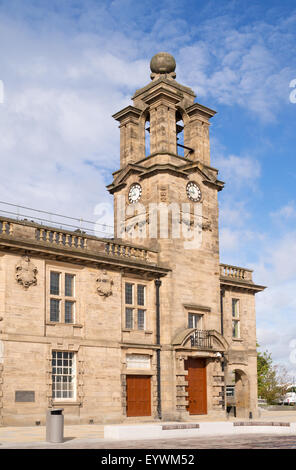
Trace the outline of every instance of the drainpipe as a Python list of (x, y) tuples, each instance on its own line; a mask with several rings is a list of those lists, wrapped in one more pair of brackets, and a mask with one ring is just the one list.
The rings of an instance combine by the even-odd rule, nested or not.
[(161, 399), (161, 377), (160, 354), (160, 290), (161, 282), (158, 278), (156, 281), (155, 279), (156, 293), (156, 343), (158, 347), (156, 352), (157, 356), (157, 410), (158, 418), (162, 420)]
[[(223, 287), (220, 292), (220, 299), (221, 319), (221, 335), (224, 336), (224, 330), (223, 305), (223, 298), (225, 294), (225, 290)], [(223, 409), (227, 411), (226, 394), (225, 373), (224, 375), (224, 396), (223, 403), (222, 405)], [(225, 360), (224, 351), (222, 354), (222, 360), (221, 367), (223, 373), (225, 369)]]
[(220, 294), (220, 299), (221, 315), (221, 334), (223, 337), (224, 333), (224, 329), (223, 322), (224, 324), (223, 317), (223, 298), (225, 294), (225, 290), (226, 289), (222, 288)]

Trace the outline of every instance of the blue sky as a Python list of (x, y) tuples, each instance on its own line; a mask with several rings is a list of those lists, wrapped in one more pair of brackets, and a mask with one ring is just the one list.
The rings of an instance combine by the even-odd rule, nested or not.
[(96, 220), (96, 204), (105, 203), (107, 208), (112, 201), (104, 186), (111, 182), (111, 172), (118, 168), (119, 131), (111, 115), (130, 103), (132, 92), (150, 81), (149, 60), (156, 52), (164, 50), (174, 54), (177, 64), (177, 80), (195, 90), (198, 102), (217, 111), (211, 125), (211, 163), (220, 170), (220, 178), (227, 183), (220, 196), (221, 262), (255, 268), (254, 281), (269, 286), (268, 290), (257, 296), (257, 317), (258, 339), (263, 349), (268, 348), (276, 361), (284, 365), (296, 376), (296, 365), (290, 362), (290, 342), (296, 338), (296, 263), (295, 130), (296, 104), (291, 103), (289, 83), (296, 78), (295, 44), (296, 22), (296, 6), (294, 1), (157, 1), (66, 1), (0, 1), (0, 38), (1, 42), (0, 77), (4, 85), (4, 101), (0, 106), (1, 200)]

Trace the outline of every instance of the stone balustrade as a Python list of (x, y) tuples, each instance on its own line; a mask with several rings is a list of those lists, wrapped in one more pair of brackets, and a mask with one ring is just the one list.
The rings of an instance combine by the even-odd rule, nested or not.
[(13, 232), (13, 225), (12, 223), (7, 221), (3, 219), (1, 220), (0, 221), (0, 234), (2, 234), (11, 235)]
[(112, 242), (106, 242), (105, 250), (107, 254), (115, 256), (138, 258), (140, 260), (146, 261), (148, 256), (148, 253), (146, 249), (140, 248), (135, 247)]
[(36, 238), (38, 241), (42, 241), (62, 246), (78, 248), (82, 249), (87, 247), (87, 237), (85, 236), (73, 233), (70, 234), (67, 232), (42, 228), (36, 228)]
[(6, 220), (0, 216), (0, 235), (11, 236), (17, 239), (28, 240), (49, 244), (63, 248), (71, 248), (104, 254), (109, 256), (135, 260), (136, 261), (142, 261), (157, 264), (157, 252), (118, 241), (103, 239), (78, 231), (74, 232), (50, 227), (43, 227), (32, 221), (22, 220)]
[(223, 277), (230, 278), (235, 280), (246, 281), (252, 281), (252, 273), (253, 271), (245, 268), (224, 264), (220, 264), (220, 275)]

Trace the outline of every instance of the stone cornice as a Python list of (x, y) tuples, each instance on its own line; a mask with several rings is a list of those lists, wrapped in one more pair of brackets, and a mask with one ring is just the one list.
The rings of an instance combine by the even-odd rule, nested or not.
[(202, 105), (198, 103), (194, 103), (194, 104), (186, 108), (186, 111), (189, 116), (189, 117), (193, 117), (194, 115), (198, 115), (200, 114), (207, 118), (208, 119), (212, 117), (216, 114), (216, 111), (213, 110)]
[[(215, 175), (209, 175), (207, 170), (211, 170), (215, 172), (219, 172), (216, 169), (205, 165), (198, 161), (187, 161), (181, 166), (170, 163), (160, 164), (162, 163), (153, 163), (153, 157), (162, 154), (158, 153), (145, 158), (136, 164), (128, 164), (124, 169), (120, 170), (112, 175), (115, 175), (113, 183), (107, 186), (108, 191), (112, 194), (126, 186), (125, 181), (129, 174), (133, 173), (137, 173), (140, 179), (142, 179), (156, 172), (167, 172), (187, 179), (189, 174), (194, 171), (198, 171), (204, 179), (203, 178), (203, 183), (213, 187), (219, 191), (223, 189), (225, 183), (215, 178)], [(170, 154), (167, 152), (163, 152), (163, 155), (166, 155), (176, 157), (181, 160), (185, 158), (174, 154)], [(148, 167), (138, 164), (149, 161), (147, 160), (150, 159), (152, 164)]]
[(197, 97), (192, 89), (181, 84), (174, 80), (165, 78), (166, 77), (161, 77), (156, 80), (137, 90), (136, 91), (132, 98), (133, 100), (140, 97), (142, 94), (144, 95), (152, 89), (162, 83), (174, 88), (178, 90), (178, 91), (192, 96), (192, 98), (193, 98)]
[(130, 118), (134, 118), (138, 119), (140, 116), (142, 112), (142, 110), (130, 105), (120, 111), (116, 113), (113, 115), (112, 116), (114, 119), (120, 122), (124, 119)]
[(220, 276), (220, 285), (224, 287), (225, 288), (232, 288), (236, 290), (239, 289), (247, 290), (257, 293), (255, 292), (260, 292), (267, 288), (264, 286), (255, 284), (251, 281), (237, 280), (230, 279), (226, 277), (225, 277)]
[(157, 89), (152, 93), (145, 97), (143, 97), (143, 100), (146, 104), (151, 105), (160, 101), (166, 101), (173, 104), (176, 104), (182, 100), (182, 96), (179, 95), (181, 94), (171, 92), (171, 91), (164, 88), (160, 88), (158, 89)]
[(0, 251), (8, 252), (17, 252), (34, 256), (39, 256), (51, 259), (55, 259), (71, 263), (84, 264), (95, 264), (98, 266), (105, 266), (105, 268), (114, 269), (126, 268), (135, 271), (149, 273), (157, 277), (160, 276), (165, 276), (171, 269), (139, 261), (133, 261), (117, 257), (93, 253), (89, 253), (74, 251), (65, 247), (63, 249), (51, 247), (49, 247), (42, 243), (29, 243), (22, 240), (10, 240), (5, 241), (0, 237)]
[(189, 309), (203, 311), (209, 312), (211, 311), (211, 307), (205, 306), (194, 304), (183, 304), (183, 305), (185, 309)]

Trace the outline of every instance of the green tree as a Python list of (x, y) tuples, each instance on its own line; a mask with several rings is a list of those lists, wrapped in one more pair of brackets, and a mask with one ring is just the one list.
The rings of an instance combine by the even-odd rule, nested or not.
[[(278, 365), (274, 365), (271, 354), (267, 351), (262, 353), (258, 351), (257, 358), (258, 391), (258, 396), (264, 399), (266, 399), (268, 404), (272, 403), (284, 396), (290, 384), (287, 373), (286, 369)], [(256, 347), (259, 347), (258, 343)]]

